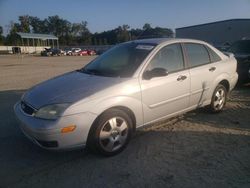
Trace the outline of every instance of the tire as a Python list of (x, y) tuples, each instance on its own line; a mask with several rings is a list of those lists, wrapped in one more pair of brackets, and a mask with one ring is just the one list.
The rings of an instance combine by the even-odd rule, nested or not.
[(224, 85), (219, 84), (215, 89), (212, 96), (210, 107), (210, 111), (214, 113), (217, 113), (222, 111), (225, 106), (227, 99), (227, 90)]
[(132, 121), (128, 114), (121, 110), (117, 109), (110, 109), (99, 116), (95, 121), (90, 130), (88, 137), (87, 143), (87, 147), (96, 153), (103, 154), (101, 155), (108, 156), (112, 156), (117, 154), (121, 152), (125, 149), (131, 138), (132, 132)]

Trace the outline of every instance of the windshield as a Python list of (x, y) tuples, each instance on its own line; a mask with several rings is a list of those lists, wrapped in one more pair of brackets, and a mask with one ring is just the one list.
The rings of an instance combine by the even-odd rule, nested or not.
[(236, 42), (229, 48), (229, 50), (228, 51), (233, 53), (244, 54), (250, 54), (250, 40), (244, 40)]
[(155, 46), (154, 44), (145, 44), (133, 42), (129, 42), (131, 43), (124, 43), (116, 46), (112, 48), (97, 58), (80, 70), (81, 72), (89, 74), (93, 74), (102, 76), (115, 77), (131, 77), (146, 57), (152, 50)]

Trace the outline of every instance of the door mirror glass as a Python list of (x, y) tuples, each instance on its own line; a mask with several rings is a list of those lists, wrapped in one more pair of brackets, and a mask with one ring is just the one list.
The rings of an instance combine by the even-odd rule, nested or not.
[(166, 69), (162, 68), (153, 68), (155, 69), (145, 71), (143, 74), (143, 77), (145, 80), (149, 80), (155, 77), (161, 77), (166, 76), (168, 75), (168, 71)]

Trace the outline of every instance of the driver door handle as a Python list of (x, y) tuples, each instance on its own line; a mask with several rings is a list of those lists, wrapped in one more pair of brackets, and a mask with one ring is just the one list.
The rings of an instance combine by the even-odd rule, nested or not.
[(188, 77), (184, 75), (180, 75), (177, 79), (177, 81), (182, 81), (186, 79)]

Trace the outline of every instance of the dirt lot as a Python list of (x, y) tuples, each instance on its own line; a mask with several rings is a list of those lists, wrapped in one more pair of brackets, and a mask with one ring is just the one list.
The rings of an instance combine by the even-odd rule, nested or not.
[(124, 152), (111, 158), (104, 158), (84, 151), (58, 152), (51, 152), (40, 149), (24, 137), (18, 127), (19, 122), (15, 118), (13, 111), (13, 105), (18, 101), (25, 90), (37, 83), (59, 74), (79, 68), (90, 61), (91, 57), (42, 57), (0, 56), (0, 178), (0, 187), (96, 187), (224, 187), (250, 187), (250, 86), (238, 87), (232, 94), (224, 112), (219, 114), (210, 114), (204, 109), (197, 110), (170, 120), (158, 123), (151, 127), (140, 130)]

